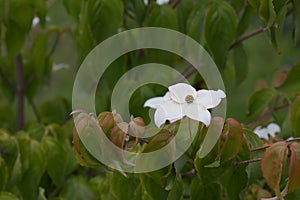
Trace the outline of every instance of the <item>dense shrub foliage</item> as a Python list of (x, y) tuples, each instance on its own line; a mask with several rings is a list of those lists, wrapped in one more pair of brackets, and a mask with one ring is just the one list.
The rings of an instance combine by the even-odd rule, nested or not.
[[(300, 199), (300, 193), (300, 78), (299, 46), (300, 30), (300, 0), (170, 0), (167, 4), (158, 5), (155, 0), (150, 0), (147, 4), (142, 0), (0, 0), (0, 199), (14, 200), (19, 199), (29, 200), (60, 199), (196, 199), (256, 199), (276, 197), (280, 199)], [(133, 174), (111, 169), (97, 161), (85, 148), (79, 138), (71, 116), (71, 95), (74, 76), (81, 63), (90, 51), (107, 38), (122, 31), (147, 26), (172, 29), (188, 35), (205, 47), (218, 67), (225, 83), (228, 108), (227, 118), (219, 123), (224, 124), (223, 129), (214, 135), (220, 135), (217, 143), (209, 154), (204, 157), (198, 152), (208, 129), (200, 123), (196, 124), (197, 130), (196, 138), (187, 152), (171, 165), (157, 171), (140, 174)], [(117, 81), (124, 73), (138, 65), (152, 62), (161, 63), (172, 67), (182, 73), (196, 89), (207, 88), (203, 79), (184, 59), (169, 52), (152, 49), (143, 49), (131, 52), (115, 60), (105, 72), (99, 83), (96, 98), (97, 116), (87, 115), (102, 127), (103, 132), (120, 148), (124, 148), (124, 132), (116, 128), (117, 123), (109, 110), (111, 93)], [(143, 87), (136, 91), (130, 101), (130, 110), (138, 123), (149, 123), (148, 108), (143, 108), (143, 104), (147, 99), (164, 94), (167, 89), (154, 84)], [(130, 138), (127, 142), (137, 151), (150, 152), (162, 147), (176, 134), (177, 122), (167, 125), (155, 136), (147, 140)], [(259, 126), (265, 127), (272, 122), (278, 124), (281, 130), (277, 134), (263, 139), (252, 131)], [(257, 36), (261, 40), (254, 40)]]

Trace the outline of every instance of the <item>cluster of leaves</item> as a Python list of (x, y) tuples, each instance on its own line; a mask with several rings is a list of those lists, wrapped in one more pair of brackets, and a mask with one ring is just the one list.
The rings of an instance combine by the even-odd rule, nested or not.
[[(40, 88), (49, 82), (53, 63), (53, 57), (58, 41), (70, 31), (78, 48), (77, 53), (80, 63), (95, 46), (110, 36), (124, 30), (146, 26), (163, 27), (179, 31), (193, 38), (205, 47), (221, 71), (227, 85), (231, 86), (232, 82), (239, 84), (246, 78), (248, 71), (248, 57), (243, 41), (260, 33), (265, 34), (277, 53), (281, 52), (279, 40), (283, 34), (289, 33), (297, 46), (300, 32), (300, 1), (296, 0), (199, 0), (171, 0), (168, 4), (160, 5), (152, 0), (147, 4), (142, 0), (62, 0), (70, 21), (70, 28), (59, 27), (46, 21), (50, 1), (38, 0), (0, 0), (0, 119), (1, 123), (0, 138), (0, 199), (169, 199), (257, 199), (275, 196), (279, 198), (296, 199), (300, 197), (299, 180), (299, 144), (292, 139), (281, 141), (291, 136), (300, 137), (300, 67), (299, 63), (274, 75), (273, 84), (259, 89), (250, 97), (247, 121), (239, 122), (234, 119), (227, 119), (220, 135), (218, 142), (207, 156), (203, 157), (200, 152), (203, 139), (207, 136), (207, 128), (199, 126), (196, 137), (189, 150), (174, 163), (160, 170), (142, 174), (131, 174), (112, 170), (98, 162), (85, 148), (75, 131), (73, 137), (75, 154), (71, 146), (72, 130), (72, 122), (65, 123), (71, 110), (70, 105), (71, 100), (58, 97), (37, 107), (35, 103)], [(131, 52), (117, 59), (105, 72), (97, 96), (97, 110), (102, 111), (109, 109), (111, 92), (117, 80), (129, 69), (144, 63), (157, 62), (171, 66), (185, 75), (194, 86), (204, 88), (203, 79), (189, 70), (189, 64), (179, 57), (160, 50), (145, 49)], [(167, 125), (160, 133), (146, 141), (138, 133), (143, 130), (134, 129), (136, 123), (140, 125), (144, 123), (140, 117), (125, 125), (128, 130), (121, 129), (112, 118), (113, 113), (100, 113), (96, 120), (108, 137), (116, 146), (142, 152), (154, 151), (166, 145), (176, 134), (176, 124)], [(147, 109), (140, 109), (145, 99), (164, 93), (163, 87), (154, 86), (136, 91), (130, 103), (131, 112), (136, 116), (142, 116), (147, 123)], [(264, 125), (272, 121), (280, 125), (282, 129), (278, 136), (267, 141), (260, 140), (251, 130), (259, 125)], [(24, 110), (25, 98), (30, 105), (37, 118), (39, 124), (27, 122), (24, 129)], [(127, 131), (135, 131), (139, 138), (127, 137)], [(33, 27), (32, 22), (35, 17), (39, 19), (39, 24)], [(78, 167), (75, 157), (80, 164), (92, 168)], [(15, 133), (16, 125), (19, 132)], [(17, 109), (12, 108), (17, 103)]]

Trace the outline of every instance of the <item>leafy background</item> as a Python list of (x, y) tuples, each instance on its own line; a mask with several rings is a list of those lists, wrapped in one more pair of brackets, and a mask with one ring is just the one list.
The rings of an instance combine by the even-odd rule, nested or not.
[[(300, 74), (299, 54), (300, 4), (298, 0), (228, 0), (171, 0), (168, 4), (160, 5), (152, 0), (146, 5), (143, 0), (10, 0), (0, 0), (0, 128), (0, 199), (162, 199), (258, 199), (262, 197), (283, 196), (287, 199), (299, 199), (300, 192), (298, 179), (300, 158), (299, 144), (292, 141), (281, 141), (292, 137), (296, 138), (300, 136), (300, 116), (299, 112)], [(112, 170), (95, 161), (73, 135), (73, 122), (70, 118), (72, 87), (76, 72), (86, 55), (98, 44), (110, 36), (124, 30), (147, 26), (163, 27), (177, 30), (190, 36), (204, 46), (217, 64), (225, 82), (228, 106), (227, 118), (220, 142), (206, 158), (200, 158), (197, 153), (205, 133), (205, 128), (199, 128), (198, 140), (185, 155), (174, 164), (155, 172), (144, 174), (123, 174)], [(156, 62), (171, 66), (186, 75), (197, 89), (206, 87), (200, 76), (189, 71), (189, 66), (181, 59), (167, 52), (151, 49), (132, 52), (116, 60), (105, 73), (98, 86), (96, 104), (98, 113), (109, 109), (111, 91), (116, 81), (128, 70), (143, 63)], [(141, 109), (144, 101), (149, 98), (163, 94), (167, 89), (153, 85), (139, 89), (131, 100), (131, 112), (136, 116), (146, 117), (147, 109)], [(281, 131), (276, 137), (266, 141), (260, 139), (251, 131), (258, 125), (266, 126), (269, 122), (275, 122), (280, 125)], [(241, 161), (259, 159), (262, 155), (263, 161), (237, 165)], [(38, 24), (32, 25), (33, 18), (40, 20)], [(270, 173), (270, 167), (282, 178)], [(156, 138), (157, 146), (164, 142)], [(273, 168), (272, 162), (281, 167)], [(252, 151), (257, 148), (262, 150)]]

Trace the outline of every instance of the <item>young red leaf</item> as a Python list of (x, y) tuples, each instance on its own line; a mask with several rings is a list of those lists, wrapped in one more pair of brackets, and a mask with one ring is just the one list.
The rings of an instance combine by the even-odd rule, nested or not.
[(300, 184), (300, 143), (292, 143), (289, 145), (290, 153), (290, 158), (289, 173), (288, 192), (289, 193), (294, 192)]
[(262, 156), (261, 165), (262, 174), (268, 185), (275, 193), (277, 197), (281, 197), (279, 183), (280, 185), (281, 176), (283, 168), (283, 163), (285, 162), (286, 156), (288, 149), (288, 144), (285, 142), (278, 142), (269, 147)]

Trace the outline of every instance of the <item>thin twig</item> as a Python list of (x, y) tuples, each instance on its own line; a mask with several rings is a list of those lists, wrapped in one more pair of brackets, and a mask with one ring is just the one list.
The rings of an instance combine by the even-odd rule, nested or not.
[(254, 36), (267, 30), (269, 28), (263, 27), (260, 28), (254, 31), (247, 34), (246, 34), (238, 39), (234, 42), (233, 42), (229, 48), (230, 51), (232, 49), (241, 43), (242, 42)]
[(236, 166), (240, 165), (247, 164), (255, 162), (261, 161), (262, 158), (254, 158), (256, 159), (252, 159), (239, 162), (235, 162), (232, 164)]
[(272, 145), (266, 145), (264, 146), (259, 147), (249, 150), (252, 152), (263, 150), (271, 146)]
[(23, 72), (23, 66), (22, 55), (20, 54), (18, 54), (16, 58), (16, 83), (17, 101), (17, 131), (21, 130), (23, 128), (24, 122), (24, 113), (25, 95), (24, 81)]

